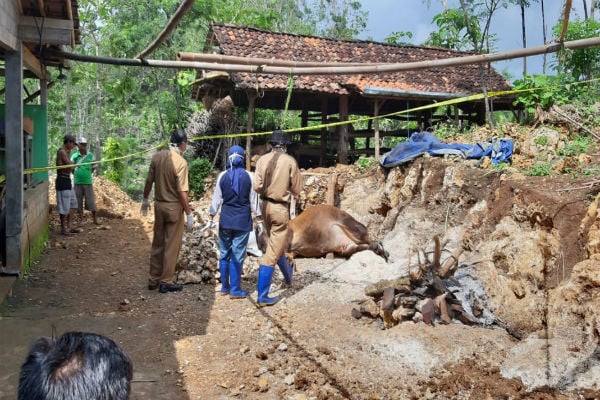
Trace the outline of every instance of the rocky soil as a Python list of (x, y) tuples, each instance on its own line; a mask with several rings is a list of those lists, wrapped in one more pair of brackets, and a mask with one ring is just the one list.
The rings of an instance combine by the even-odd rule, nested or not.
[[(53, 324), (59, 333), (67, 329), (90, 330), (111, 336), (134, 358), (135, 370), (132, 399), (593, 399), (600, 398), (600, 219), (597, 209), (600, 191), (598, 146), (592, 145), (587, 153), (564, 157), (560, 150), (573, 139), (568, 130), (544, 125), (530, 132), (507, 126), (505, 134), (514, 138), (517, 147), (513, 165), (499, 170), (460, 159), (423, 157), (394, 169), (343, 167), (307, 171), (307, 187), (298, 208), (321, 202), (328, 181), (336, 174), (336, 204), (368, 227), (372, 237), (382, 241), (390, 256), (389, 262), (367, 250), (349, 258), (298, 259), (293, 287), (284, 287), (277, 272), (272, 292), (281, 299), (277, 306), (260, 309), (256, 307), (256, 258), (249, 257), (242, 286), (252, 291), (246, 300), (234, 300), (218, 295), (218, 275), (206, 271), (200, 283), (186, 285), (182, 293), (159, 294), (144, 287), (153, 220), (138, 216), (138, 205), (123, 197), (115, 187), (98, 185), (103, 206), (102, 228), (84, 220), (81, 233), (72, 238), (59, 237), (54, 224), (48, 247), (29, 275), (15, 286), (14, 295), (2, 305), (2, 332), (20, 329), (28, 333), (4, 338), (15, 346), (1, 355), (12, 364), (0, 368), (4, 398), (14, 398), (15, 375), (30, 340)], [(421, 321), (418, 308), (412, 315), (384, 321), (380, 298), (369, 297), (364, 289), (383, 280), (400, 280), (416, 276), (435, 258), (435, 236), (441, 245), (440, 262), (456, 257), (452, 272), (453, 293), (477, 321), (466, 325), (456, 318), (444, 322), (437, 311), (431, 324)], [(213, 238), (209, 230), (203, 230), (209, 197), (196, 201), (197, 232), (188, 234), (188, 246), (192, 249)], [(542, 159), (555, 171), (550, 177), (523, 174)], [(486, 131), (480, 132), (463, 141), (486, 139)], [(205, 249), (197, 257), (209, 259), (215, 255)], [(364, 307), (370, 298), (376, 309)]]

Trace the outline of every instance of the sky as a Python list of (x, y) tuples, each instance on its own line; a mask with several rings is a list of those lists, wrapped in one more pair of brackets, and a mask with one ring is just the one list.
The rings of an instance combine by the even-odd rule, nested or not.
[[(359, 35), (359, 39), (370, 40), (381, 42), (391, 33), (396, 31), (401, 32), (409, 31), (413, 33), (413, 37), (410, 42), (417, 45), (422, 44), (432, 31), (437, 30), (437, 26), (432, 21), (434, 15), (442, 12), (441, 0), (360, 0), (363, 9), (369, 12), (367, 28), (363, 34)], [(499, 52), (518, 49), (522, 48), (520, 8), (512, 5), (509, 9), (499, 9), (492, 19), (491, 33), (496, 34), (495, 52)], [(526, 10), (527, 47), (543, 45), (541, 7), (538, 1), (533, 0), (531, 7)], [(553, 38), (551, 30), (561, 16), (563, 0), (545, 0), (544, 9), (547, 28), (546, 35), (548, 42)], [(492, 63), (497, 71), (502, 73), (505, 69), (511, 76), (510, 81), (522, 78), (523, 64), (522, 58)], [(543, 55), (527, 57), (527, 72), (530, 75), (543, 73)], [(570, 17), (571, 21), (576, 18), (578, 2), (574, 2)], [(447, 0), (449, 8), (460, 8), (458, 0)], [(552, 55), (548, 55), (546, 73), (554, 74), (553, 70), (548, 66), (552, 59)]]

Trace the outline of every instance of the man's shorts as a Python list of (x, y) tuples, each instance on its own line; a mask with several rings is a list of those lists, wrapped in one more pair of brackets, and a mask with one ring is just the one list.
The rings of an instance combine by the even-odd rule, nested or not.
[(76, 184), (75, 187), (76, 198), (79, 209), (83, 209), (83, 202), (85, 199), (85, 210), (92, 211), (96, 211), (96, 206), (94, 190), (92, 184)]
[(68, 215), (71, 209), (77, 209), (78, 205), (77, 206), (77, 201), (74, 190), (70, 189), (71, 190), (65, 190), (57, 191), (56, 197), (58, 213), (61, 215)]

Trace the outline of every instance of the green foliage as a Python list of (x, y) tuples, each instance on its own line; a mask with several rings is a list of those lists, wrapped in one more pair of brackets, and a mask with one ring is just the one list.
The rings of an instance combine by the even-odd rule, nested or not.
[(459, 126), (453, 121), (445, 121), (447, 122), (436, 124), (434, 132), (435, 136), (441, 139), (452, 137), (459, 135), (464, 134), (464, 129)]
[(573, 157), (578, 155), (582, 153), (588, 153), (592, 142), (591, 138), (587, 136), (577, 136), (574, 140), (570, 141), (565, 144), (565, 147), (559, 150), (559, 155), (569, 157)]
[(559, 105), (569, 103), (571, 96), (569, 92), (570, 87), (568, 84), (572, 82), (570, 78), (565, 76), (532, 75), (534, 76), (526, 76), (521, 80), (516, 80), (513, 84), (514, 90), (522, 90), (522, 92), (516, 94), (516, 99), (513, 104), (516, 106), (521, 106), (526, 110), (529, 115), (534, 115), (537, 107), (547, 110), (554, 104)]
[(381, 139), (381, 148), (385, 148), (392, 149), (398, 144), (402, 142), (405, 142), (409, 140), (408, 136), (404, 137), (385, 137)]
[(366, 157), (361, 155), (357, 161), (356, 160), (355, 164), (358, 168), (359, 173), (364, 173), (369, 170), (372, 166), (378, 165), (378, 160), (374, 157)]
[(110, 180), (124, 188), (125, 188), (134, 177), (139, 175), (136, 171), (135, 167), (140, 161), (129, 157), (139, 148), (139, 144), (136, 138), (132, 136), (127, 136), (123, 138), (107, 137), (103, 147), (103, 159), (110, 160), (103, 164), (104, 171), (104, 175)]
[(461, 9), (448, 9), (443, 12), (434, 16), (433, 21), (439, 29), (437, 32), (433, 31), (425, 42), (426, 45), (433, 46), (442, 47), (455, 50), (473, 50), (473, 43), (469, 35), (469, 29), (473, 32), (478, 42), (481, 40), (482, 31), (479, 27), (479, 23), (476, 17), (472, 15), (466, 15)]
[(327, 37), (345, 39), (351, 39), (355, 37), (366, 29), (368, 18), (368, 12), (362, 9), (362, 5), (360, 1), (356, 0), (339, 0), (335, 1), (327, 0), (314, 0), (311, 7), (306, 14), (307, 22), (312, 22), (317, 29), (314, 34)]
[(544, 135), (543, 135), (536, 138), (535, 137), (534, 143), (537, 145), (542, 146), (546, 146), (548, 143), (548, 137)]
[(204, 192), (204, 181), (207, 176), (211, 173), (212, 169), (212, 165), (210, 161), (205, 158), (198, 158), (189, 163), (189, 184), (190, 192), (191, 196), (196, 197), (200, 197)]
[[(555, 69), (560, 73), (569, 74), (576, 80), (582, 79), (587, 80), (598, 76), (600, 72), (600, 47), (596, 46), (578, 49), (570, 49), (564, 48), (557, 53), (557, 58), (558, 62)], [(593, 19), (588, 19), (581, 21), (569, 21), (564, 41), (570, 41), (600, 36), (600, 22)], [(553, 27), (553, 32), (556, 37), (560, 36), (562, 29), (562, 23), (559, 23)]]
[[(413, 37), (413, 33), (409, 31), (399, 31), (397, 32), (393, 32), (388, 35), (384, 40), (385, 42), (390, 44), (405, 45), (411, 45), (410, 41)], [(410, 40), (405, 40), (408, 39)]]
[[(106, 178), (119, 185), (123, 179), (126, 168), (126, 163), (122, 160), (115, 160), (113, 161), (109, 161), (105, 166), (106, 170), (103, 172)], [(118, 158), (127, 155), (123, 142), (110, 136), (106, 141), (103, 150), (104, 156), (108, 159)]]
[(549, 164), (547, 163), (542, 163), (540, 164), (536, 164), (531, 167), (531, 169), (525, 172), (525, 175), (534, 176), (549, 176), (551, 173), (551, 168)]
[(500, 162), (496, 164), (492, 164), (493, 171), (494, 170), (499, 172), (504, 170), (510, 166), (510, 163)]
[(581, 173), (586, 176), (600, 176), (600, 167), (590, 167), (592, 168), (587, 168), (582, 170)]

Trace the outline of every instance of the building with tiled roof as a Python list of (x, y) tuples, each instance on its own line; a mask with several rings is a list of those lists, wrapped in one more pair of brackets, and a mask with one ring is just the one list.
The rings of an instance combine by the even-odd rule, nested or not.
[[(356, 74), (294, 75), (291, 98), (287, 109), (320, 114), (322, 121), (327, 121), (330, 115), (345, 121), (348, 115), (383, 115), (455, 98), (482, 93), (482, 88), (478, 64), (464, 65), (396, 72)], [(262, 59), (265, 65), (280, 65), (284, 61), (288, 63), (282, 65), (313, 66), (331, 66), (333, 62), (342, 65), (371, 65), (389, 63), (410, 63), (469, 56), (474, 54), (440, 48), (385, 44), (369, 41), (332, 39), (312, 36), (299, 35), (217, 23), (213, 23), (210, 27), (204, 53), (213, 53), (241, 59)], [(252, 72), (247, 72), (212, 73), (208, 71), (200, 71), (192, 95), (197, 100), (213, 99), (230, 95), (236, 106), (245, 108), (284, 109), (288, 92), (288, 75)], [(462, 119), (483, 124), (485, 109), (482, 99), (458, 104), (453, 110)], [(510, 90), (511, 85), (487, 63), (484, 67), (487, 91)], [(511, 109), (512, 98), (499, 97), (491, 100), (494, 111)], [(430, 111), (417, 113), (411, 116), (419, 121), (421, 130), (427, 128), (433, 121)]]

